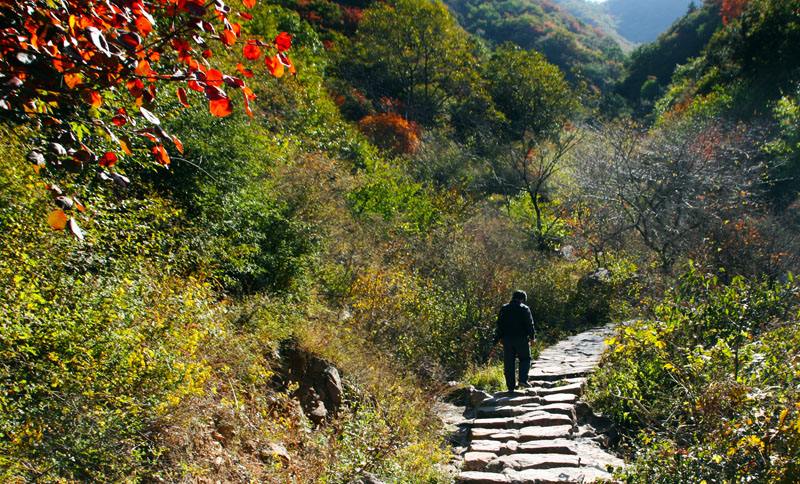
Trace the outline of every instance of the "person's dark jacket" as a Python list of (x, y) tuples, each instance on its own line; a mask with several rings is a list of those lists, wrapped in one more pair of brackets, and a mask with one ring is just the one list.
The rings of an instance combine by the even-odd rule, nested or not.
[(534, 324), (531, 312), (528, 306), (518, 301), (511, 301), (503, 306), (500, 310), (498, 315), (494, 339), (495, 344), (502, 339), (512, 339), (531, 338), (535, 337), (535, 331)]

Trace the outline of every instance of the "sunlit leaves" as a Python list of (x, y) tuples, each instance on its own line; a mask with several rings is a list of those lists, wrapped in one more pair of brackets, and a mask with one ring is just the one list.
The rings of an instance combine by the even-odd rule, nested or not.
[(187, 94), (185, 88), (181, 87), (180, 86), (177, 90), (177, 96), (181, 104), (185, 107), (190, 107), (188, 100)]
[(145, 108), (140, 106), (139, 110), (143, 117), (149, 122), (155, 125), (159, 125), (160, 124), (160, 120), (151, 112)]
[(261, 49), (254, 43), (247, 43), (243, 48), (243, 54), (246, 59), (250, 60), (254, 60), (258, 59), (261, 55)]
[(151, 148), (151, 152), (157, 162), (162, 165), (167, 166), (170, 164), (170, 158), (164, 146), (160, 144), (155, 145)]
[(237, 35), (231, 30), (225, 29), (220, 35), (220, 39), (224, 45), (228, 46), (232, 46), (236, 41)]
[(274, 40), (276, 47), (279, 52), (284, 52), (288, 51), (291, 47), (291, 36), (285, 32), (280, 32)]
[(99, 92), (95, 91), (86, 91), (84, 95), (84, 100), (90, 105), (95, 108), (101, 107), (103, 101), (102, 97)]
[(61, 209), (56, 209), (51, 212), (48, 216), (48, 223), (52, 229), (57, 230), (63, 230), (67, 224), (68, 218), (65, 212)]
[(103, 167), (112, 167), (117, 163), (118, 159), (117, 155), (114, 153), (109, 151), (104, 154), (98, 161), (99, 165)]
[(70, 218), (67, 224), (71, 234), (78, 240), (84, 240), (84, 235), (82, 230), (79, 226), (74, 218)]
[(280, 61), (277, 55), (272, 57), (265, 57), (265, 65), (270, 74), (277, 78), (283, 77), (284, 71), (284, 65)]
[(64, 82), (70, 89), (74, 89), (78, 85), (81, 83), (81, 76), (77, 74), (66, 73), (64, 76)]
[(223, 81), (222, 73), (218, 70), (214, 69), (209, 69), (205, 74), (206, 78), (205, 81), (207, 85), (212, 86), (220, 86)]
[(212, 115), (219, 117), (225, 117), (231, 114), (233, 110), (232, 103), (227, 97), (217, 97), (219, 98), (209, 100), (209, 110)]

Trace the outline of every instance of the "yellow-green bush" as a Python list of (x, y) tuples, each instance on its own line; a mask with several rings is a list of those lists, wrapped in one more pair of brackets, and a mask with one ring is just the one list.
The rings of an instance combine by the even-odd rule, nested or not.
[(761, 482), (789, 482), (797, 474), (800, 455), (800, 396), (797, 385), (800, 369), (797, 286), (793, 280), (783, 283), (766, 280), (748, 280), (737, 276), (725, 282), (692, 266), (682, 277), (679, 286), (656, 308), (654, 318), (621, 326), (613, 338), (599, 370), (590, 381), (588, 396), (598, 409), (618, 421), (629, 434), (635, 454), (632, 464), (625, 473), (629, 482), (736, 482), (742, 479), (751, 479)]

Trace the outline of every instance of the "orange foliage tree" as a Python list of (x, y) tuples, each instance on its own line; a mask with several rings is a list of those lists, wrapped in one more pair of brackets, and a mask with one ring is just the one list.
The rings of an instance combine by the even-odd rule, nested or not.
[(417, 124), (404, 118), (398, 114), (394, 113), (382, 113), (380, 114), (370, 115), (366, 116), (359, 121), (359, 129), (373, 141), (377, 145), (382, 148), (387, 149), (399, 154), (410, 154), (415, 152), (419, 148), (420, 142), (420, 131)]
[(749, 0), (722, 0), (720, 11), (724, 25), (726, 25), (731, 21), (739, 17), (744, 10)]
[[(247, 10), (235, 13), (221, 0), (60, 0), (0, 0), (0, 119), (34, 126), (42, 135), (37, 146), (28, 156), (37, 173), (54, 177), (64, 169), (78, 170), (95, 164), (99, 169), (101, 178), (126, 186), (130, 180), (113, 169), (117, 162), (138, 150), (148, 152), (159, 165), (168, 166), (170, 162), (167, 146), (183, 151), (180, 139), (166, 132), (156, 114), (160, 89), (169, 82), (175, 86), (174, 94), (181, 106), (188, 107), (192, 97), (202, 97), (212, 115), (221, 117), (230, 115), (234, 106), (229, 91), (240, 91), (245, 111), (252, 116), (249, 104), (256, 96), (243, 79), (253, 75), (253, 71), (240, 63), (237, 67), (239, 76), (224, 74), (210, 63), (215, 45), (231, 49), (239, 40), (242, 28), (238, 21), (249, 20), (253, 17)], [(253, 63), (263, 57), (266, 68), (276, 78), (295, 70), (286, 53), (291, 48), (291, 36), (281, 32), (271, 43), (256, 39), (247, 40), (242, 47), (243, 58)], [(69, 227), (76, 236), (81, 237), (75, 221), (64, 214), (63, 210), (84, 208), (74, 197), (68, 197), (55, 184), (49, 184), (59, 208), (48, 218), (54, 230)], [(247, 9), (253, 8), (257, 0), (241, 0)]]

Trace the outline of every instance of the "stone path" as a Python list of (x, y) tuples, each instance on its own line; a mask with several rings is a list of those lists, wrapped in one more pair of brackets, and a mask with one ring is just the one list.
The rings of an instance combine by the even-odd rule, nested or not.
[(469, 421), (469, 446), (464, 456), (462, 469), (455, 481), (460, 484), (497, 484), (575, 482), (592, 482), (598, 480), (613, 479), (608, 467), (622, 467), (623, 461), (603, 449), (599, 443), (606, 437), (599, 433), (610, 422), (593, 414), (586, 404), (579, 401), (587, 375), (593, 371), (605, 346), (603, 341), (611, 335), (611, 327), (590, 330), (562, 341), (544, 350), (532, 366), (529, 380), (533, 387), (512, 392), (500, 392), (480, 403), (475, 412), (475, 418)]

